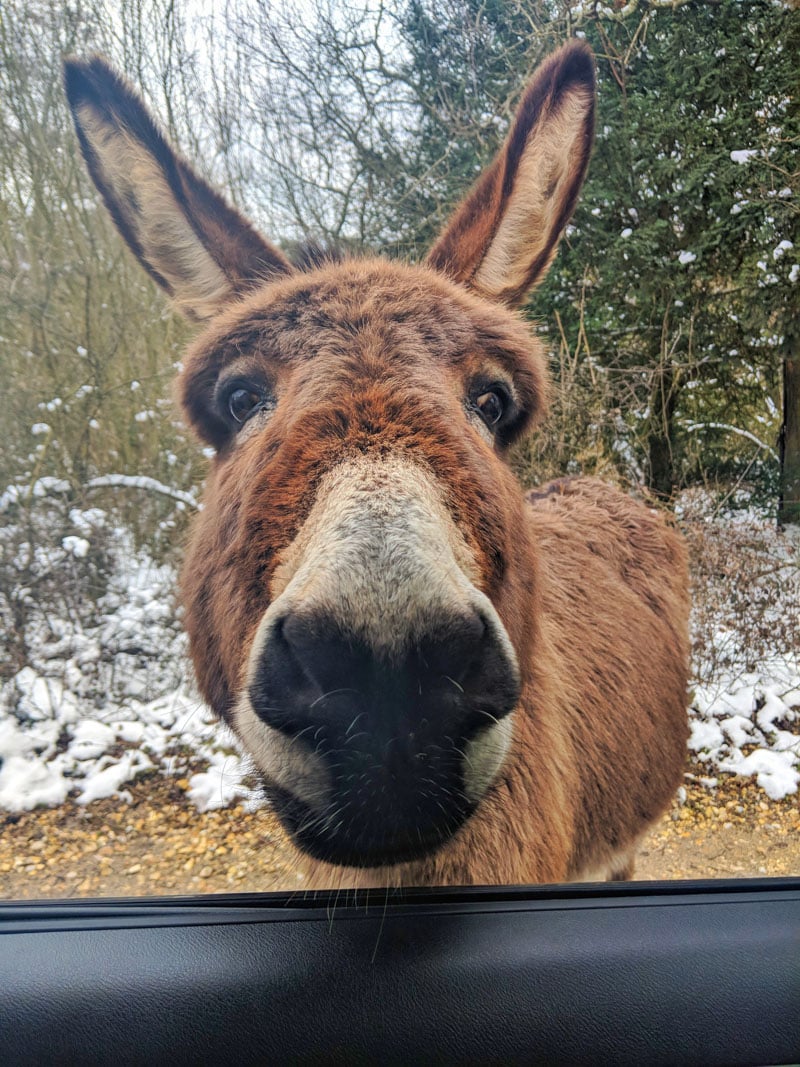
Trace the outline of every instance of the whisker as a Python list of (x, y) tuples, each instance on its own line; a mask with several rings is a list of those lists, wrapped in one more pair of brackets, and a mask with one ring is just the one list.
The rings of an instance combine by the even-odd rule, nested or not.
[(351, 688), (345, 687), (332, 690), (324, 693), (315, 700), (309, 705), (309, 710), (313, 709), (318, 704), (327, 698), (347, 692), (359, 694), (358, 690)]
[(475, 710), (480, 714), (484, 715), (496, 724), (500, 724), (501, 720), (491, 713), (482, 708), (476, 708)]
[[(345, 738), (349, 737), (350, 733), (359, 721), (364, 715), (364, 712), (361, 712), (355, 716), (355, 717), (345, 732)], [(356, 692), (354, 689), (349, 691)], [(360, 734), (356, 736), (363, 736)]]
[(464, 693), (464, 689), (456, 680), (451, 677), (447, 675), (442, 676), (455, 687), (459, 692)]

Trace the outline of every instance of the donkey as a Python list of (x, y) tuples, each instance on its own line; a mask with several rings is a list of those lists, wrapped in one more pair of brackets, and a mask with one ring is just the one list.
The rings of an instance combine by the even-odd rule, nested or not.
[(507, 463), (508, 448), (543, 417), (548, 391), (545, 353), (516, 309), (545, 274), (578, 198), (593, 141), (595, 82), (592, 55), (582, 43), (572, 41), (544, 62), (527, 88), (503, 148), (464, 200), (420, 266), (366, 257), (294, 264), (263, 238), (172, 149), (133, 89), (99, 57), (66, 62), (66, 88), (83, 156), (117, 227), (139, 261), (184, 314), (204, 327), (186, 355), (178, 386), (185, 418), (216, 454), (187, 549), (180, 582), (193, 661), (201, 693), (247, 748), (312, 886), (528, 883), (630, 875), (637, 842), (668, 805), (681, 779), (687, 735), (687, 561), (681, 538), (660, 514), (592, 478), (565, 479), (524, 496)]

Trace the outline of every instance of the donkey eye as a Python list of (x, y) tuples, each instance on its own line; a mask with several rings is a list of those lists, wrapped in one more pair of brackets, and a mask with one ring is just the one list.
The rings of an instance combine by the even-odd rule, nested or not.
[(487, 425), (491, 427), (498, 423), (506, 410), (507, 398), (505, 394), (499, 390), (489, 390), (478, 395), (474, 401), (474, 405)]
[(231, 417), (238, 423), (243, 423), (253, 414), (264, 405), (265, 398), (262, 392), (240, 386), (231, 391), (227, 398), (227, 410)]

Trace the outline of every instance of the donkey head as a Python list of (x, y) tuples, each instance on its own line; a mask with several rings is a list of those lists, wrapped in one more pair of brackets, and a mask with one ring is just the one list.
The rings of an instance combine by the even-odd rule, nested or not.
[(593, 138), (594, 73), (589, 52), (573, 42), (544, 63), (525, 94), (505, 145), (458, 210), (421, 267), (364, 258), (296, 267), (260, 236), (170, 148), (134, 92), (100, 59), (67, 62), (67, 90), (84, 157), (120, 232), (145, 268), (184, 313), (205, 326), (186, 357), (178, 388), (188, 421), (217, 450), (183, 566), (182, 589), (197, 678), (206, 698), (249, 749), (283, 823), (303, 850), (331, 863), (368, 866), (405, 861), (443, 845), (479, 806), (514, 749), (514, 715), (528, 682), (537, 642), (535, 545), (529, 543), (521, 495), (503, 455), (544, 409), (547, 387), (542, 352), (514, 308), (544, 275), (577, 200)]

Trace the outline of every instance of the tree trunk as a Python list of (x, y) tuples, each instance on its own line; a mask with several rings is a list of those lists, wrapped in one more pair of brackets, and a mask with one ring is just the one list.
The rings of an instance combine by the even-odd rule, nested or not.
[(777, 520), (780, 527), (792, 524), (800, 525), (800, 356), (797, 333), (792, 336), (787, 333), (787, 355), (783, 363), (783, 420), (779, 439), (780, 471), (780, 491)]
[(647, 441), (648, 449), (648, 486), (656, 495), (665, 499), (671, 498), (676, 488), (676, 478), (673, 452), (672, 431), (673, 418), (677, 404), (678, 391), (675, 368), (671, 362), (663, 362), (656, 368), (650, 404), (650, 424)]

